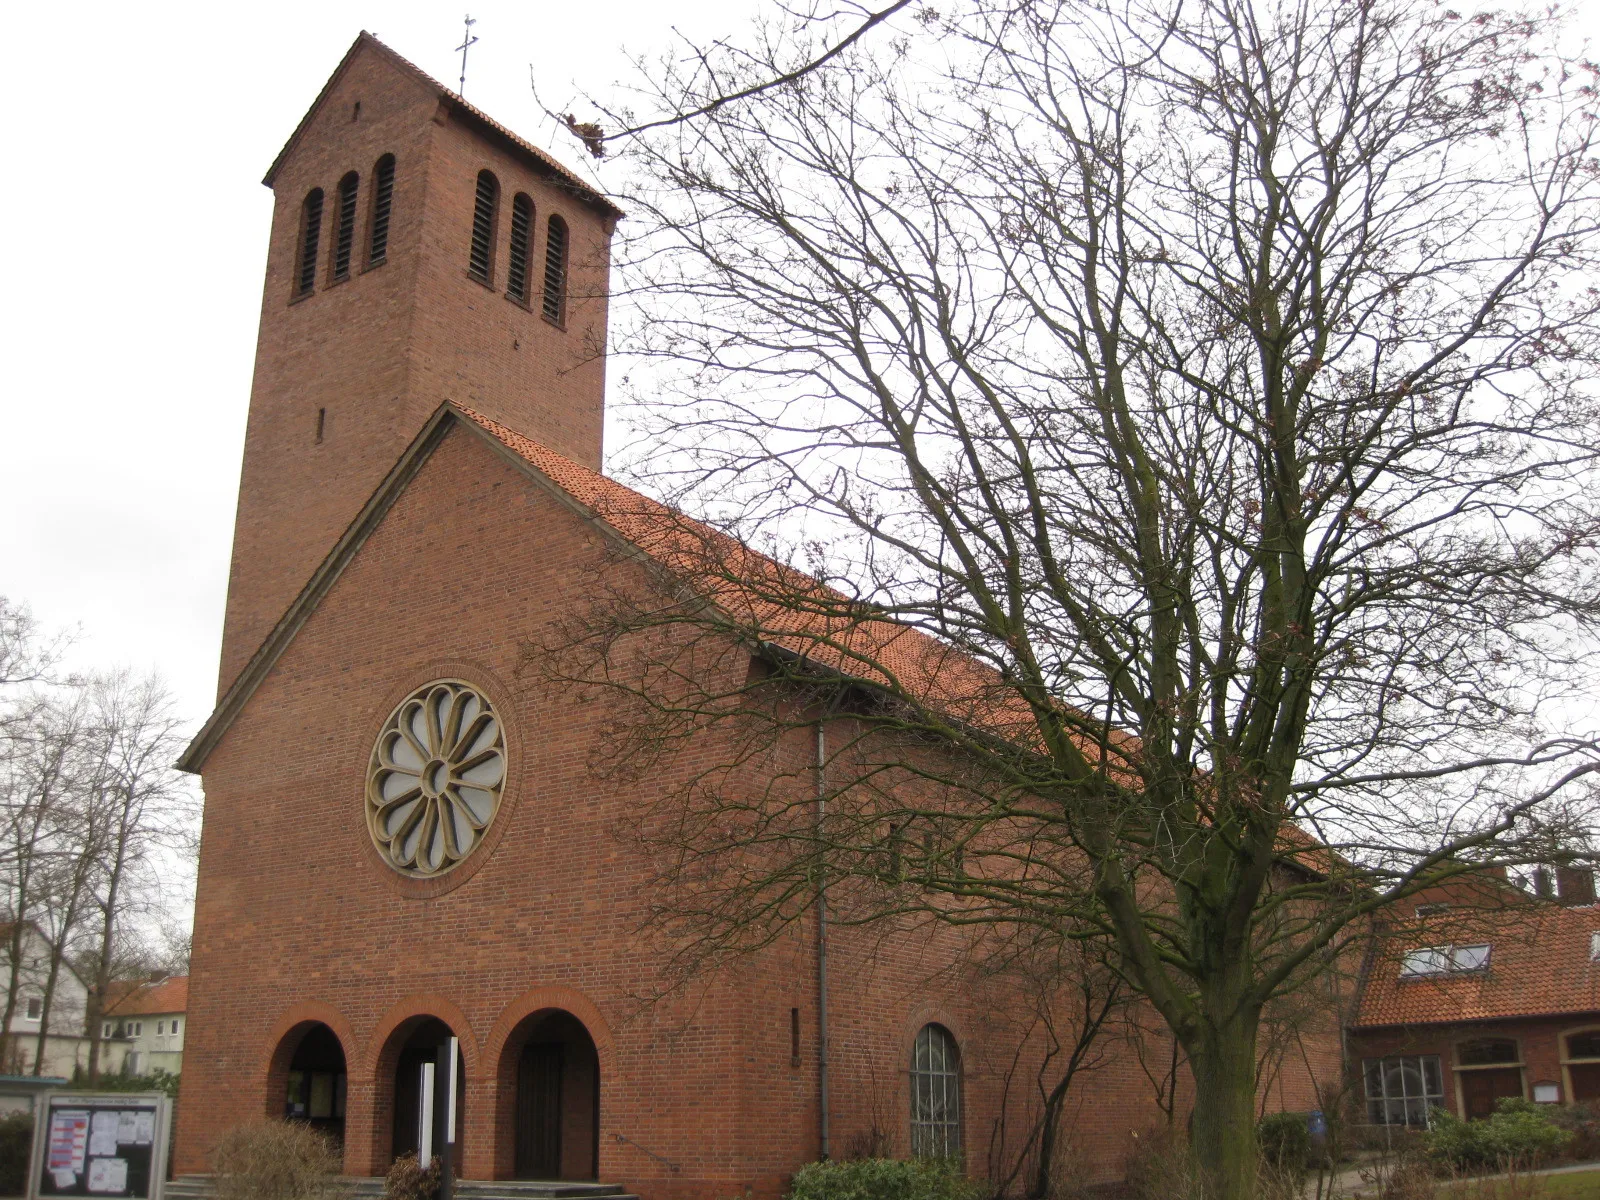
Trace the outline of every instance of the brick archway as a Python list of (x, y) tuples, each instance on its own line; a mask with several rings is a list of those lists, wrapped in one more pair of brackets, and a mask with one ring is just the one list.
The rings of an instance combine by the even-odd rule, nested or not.
[[(306, 1035), (318, 1027), (326, 1028), (338, 1043), (343, 1054), (347, 1078), (351, 1081), (346, 1096), (346, 1127), (361, 1127), (366, 1121), (365, 1109), (370, 1100), (370, 1093), (358, 1094), (353, 1067), (359, 1060), (357, 1042), (349, 1022), (337, 1008), (319, 1001), (304, 1001), (291, 1006), (276, 1022), (263, 1048), (261, 1077), (263, 1081), (262, 1101), (264, 1114), (269, 1120), (283, 1117), (290, 1067), (295, 1055)], [(345, 1171), (350, 1172), (357, 1159), (351, 1159), (348, 1136), (345, 1140)]]
[(422, 1023), (435, 1019), (449, 1028), (459, 1041), (464, 1082), (464, 1104), (459, 1116), (464, 1155), (456, 1169), (461, 1178), (485, 1178), (476, 1165), (487, 1149), (489, 1129), (474, 1126), (479, 1114), (485, 1111), (479, 1046), (468, 1017), (457, 1004), (438, 994), (422, 993), (403, 998), (380, 1017), (367, 1041), (360, 1074), (372, 1098), (359, 1133), (365, 1144), (355, 1147), (355, 1122), (347, 1122), (347, 1170), (364, 1163), (366, 1175), (385, 1175), (393, 1159), (393, 1134), (395, 1119), (395, 1075), (408, 1038)]
[(604, 1095), (616, 1087), (616, 1056), (615, 1039), (598, 1006), (583, 993), (566, 986), (552, 985), (533, 988), (516, 998), (502, 1010), (484, 1044), (483, 1063), (491, 1076), (493, 1133), (492, 1179), (508, 1180), (516, 1177), (516, 1126), (519, 1060), (531, 1026), (544, 1014), (565, 1013), (581, 1024), (592, 1042), (598, 1062), (599, 1101), (596, 1107), (597, 1173), (604, 1171), (605, 1143), (599, 1124), (604, 1117)]

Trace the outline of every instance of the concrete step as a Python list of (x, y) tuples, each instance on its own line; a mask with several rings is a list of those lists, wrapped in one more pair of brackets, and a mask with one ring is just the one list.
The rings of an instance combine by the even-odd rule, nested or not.
[[(457, 1200), (639, 1200), (620, 1185), (595, 1182), (558, 1181), (479, 1181), (457, 1180), (454, 1189)], [(208, 1175), (186, 1175), (167, 1182), (164, 1191), (165, 1200), (214, 1200), (213, 1178)], [(342, 1177), (337, 1192), (345, 1200), (371, 1200), (384, 1194), (384, 1179), (376, 1177)]]

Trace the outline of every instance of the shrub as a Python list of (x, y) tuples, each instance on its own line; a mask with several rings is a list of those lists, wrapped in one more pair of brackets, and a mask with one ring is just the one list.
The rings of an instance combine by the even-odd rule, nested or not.
[(26, 1192), (27, 1174), (30, 1160), (33, 1129), (33, 1118), (31, 1112), (19, 1111), (0, 1116), (0, 1196), (23, 1196)]
[(212, 1154), (216, 1200), (336, 1200), (344, 1188), (338, 1176), (343, 1158), (332, 1139), (297, 1122), (264, 1121), (236, 1128), (223, 1135)]
[(1425, 1140), (1427, 1156), (1437, 1166), (1451, 1168), (1531, 1165), (1555, 1156), (1573, 1139), (1573, 1133), (1556, 1125), (1542, 1108), (1520, 1098), (1508, 1098), (1500, 1101), (1494, 1114), (1487, 1119), (1463, 1121), (1440, 1109), (1433, 1109), (1430, 1132)]
[(977, 1200), (984, 1188), (964, 1178), (959, 1162), (936, 1159), (897, 1160), (885, 1158), (869, 1158), (845, 1161), (838, 1160), (806, 1164), (795, 1174), (789, 1200)]
[(1303, 1170), (1311, 1152), (1312, 1146), (1306, 1115), (1302, 1113), (1280, 1112), (1263, 1117), (1257, 1127), (1257, 1139), (1263, 1159), (1275, 1169)]
[(386, 1200), (434, 1200), (438, 1193), (441, 1177), (441, 1164), (437, 1157), (431, 1158), (425, 1170), (419, 1164), (419, 1157), (415, 1152), (397, 1158), (386, 1176), (385, 1189)]
[(1143, 1134), (1134, 1133), (1133, 1145), (1124, 1161), (1125, 1184), (1129, 1193), (1137, 1200), (1188, 1200), (1202, 1196), (1204, 1190), (1200, 1182), (1194, 1158), (1186, 1140), (1181, 1133), (1170, 1126), (1149, 1129)]
[(1553, 1124), (1572, 1133), (1573, 1138), (1566, 1148), (1566, 1154), (1575, 1160), (1584, 1161), (1600, 1158), (1600, 1109), (1584, 1104), (1574, 1104), (1569, 1106), (1546, 1106), (1547, 1116)]

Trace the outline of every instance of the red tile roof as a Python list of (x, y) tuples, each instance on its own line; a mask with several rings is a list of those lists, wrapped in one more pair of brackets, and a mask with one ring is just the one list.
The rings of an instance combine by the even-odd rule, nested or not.
[[(121, 997), (112, 1001), (105, 1009), (105, 1016), (153, 1015), (186, 1012), (189, 976), (172, 976), (157, 982), (122, 984), (125, 989)], [(113, 989), (118, 989), (119, 984), (113, 984)]]
[[(1591, 960), (1591, 936), (1600, 931), (1600, 906), (1566, 908), (1550, 903), (1520, 903), (1498, 911), (1479, 911), (1446, 924), (1445, 919), (1423, 919), (1402, 933), (1391, 933), (1379, 943), (1354, 1025), (1364, 1027), (1485, 1020), (1510, 1017), (1600, 1012), (1600, 962)], [(1400, 979), (1400, 964), (1407, 951), (1450, 943), (1465, 945), (1486, 943), (1492, 946), (1488, 970)]]
[[(570, 460), (466, 407), (456, 410), (555, 483), (646, 555), (692, 583), (732, 618), (771, 645), (824, 667), (909, 697), (956, 722), (1021, 744), (1038, 743), (1034, 713), (998, 672), (959, 649), (909, 625), (876, 615), (873, 609), (755, 551), (735, 539)], [(1112, 736), (1113, 768), (1121, 773), (1137, 740), (1121, 732)], [(1096, 752), (1086, 737), (1079, 743), (1092, 758)]]

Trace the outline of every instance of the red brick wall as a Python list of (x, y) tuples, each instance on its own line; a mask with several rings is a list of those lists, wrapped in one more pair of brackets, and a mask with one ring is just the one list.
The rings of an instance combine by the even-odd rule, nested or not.
[[(437, 1015), (461, 1037), (466, 1071), (463, 1174), (472, 1179), (508, 1176), (516, 1066), (506, 1047), (524, 1016), (558, 1006), (583, 1020), (598, 1046), (602, 1082), (600, 1176), (628, 1183), (648, 1198), (729, 1195), (748, 1184), (767, 1196), (818, 1149), (814, 924), (738, 968), (647, 1005), (639, 1001), (664, 981), (665, 947), (641, 935), (650, 866), (616, 830), (673, 780), (654, 776), (626, 783), (591, 770), (611, 715), (604, 701), (567, 694), (526, 671), (521, 648), (582, 602), (597, 566), (609, 569), (594, 529), (466, 430), (450, 432), (295, 639), (208, 761), (185, 1083), (176, 1160), (179, 1172), (204, 1170), (209, 1147), (223, 1129), (280, 1110), (284, 1035), (307, 1018), (327, 1022), (344, 1041), (349, 1073), (346, 1169), (379, 1173), (388, 1163), (394, 1061), (409, 1021)], [(951, 933), (836, 929), (830, 930), (834, 1152), (877, 1126), (900, 1154), (908, 1148), (907, 1068), (914, 1033), (928, 1019), (947, 1024), (963, 1046), (968, 1160), (979, 1173), (1013, 1152), (1037, 1105), (1032, 1075), (1043, 1041), (1020, 1042), (1015, 1003), (960, 971), (935, 974), (961, 953)], [(480, 683), (503, 715), (512, 770), (492, 841), (441, 887), (409, 885), (378, 860), (363, 823), (363, 779), (374, 736), (392, 707), (417, 685), (443, 675)], [(1132, 1133), (1159, 1121), (1150, 1083), (1126, 1043), (1113, 1045), (1068, 1101), (1072, 1130), (1089, 1178), (1117, 1178)], [(1288, 1056), (1269, 1102), (1309, 1108), (1303, 1055)], [(721, 759), (714, 734), (671, 768), (683, 772)], [(790, 1066), (790, 1007), (803, 1014), (802, 1063)], [(1319, 1075), (1338, 1043), (1324, 1039), (1309, 1056)], [(673, 1173), (620, 1134), (679, 1165)]]
[(1600, 1027), (1600, 1012), (1567, 1016), (1447, 1025), (1423, 1025), (1399, 1028), (1351, 1030), (1349, 1041), (1353, 1068), (1359, 1068), (1362, 1059), (1399, 1055), (1438, 1055), (1441, 1061), (1446, 1107), (1458, 1116), (1463, 1115), (1459, 1076), (1465, 1072), (1456, 1071), (1457, 1049), (1462, 1042), (1482, 1038), (1507, 1038), (1516, 1040), (1519, 1049), (1524, 1098), (1532, 1099), (1535, 1084), (1558, 1083), (1561, 1103), (1570, 1102), (1570, 1079), (1565, 1068), (1563, 1038), (1569, 1033)]
[[(219, 688), (225, 690), (427, 417), (445, 398), (461, 401), (591, 467), (600, 465), (604, 380), (605, 285), (609, 225), (607, 219), (505, 149), (444, 114), (434, 90), (370, 42), (357, 50), (279, 167), (238, 508)], [(542, 281), (546, 218), (560, 212), (571, 227), (572, 300), (565, 330), (504, 296), (510, 204), (520, 190), (537, 204), (531, 280)], [(485, 167), (496, 173), (502, 189), (493, 290), (470, 278), (466, 269), (477, 173)], [(387, 262), (367, 271), (373, 167), (385, 152), (396, 155), (396, 170)], [(330, 283), (338, 181), (351, 169), (361, 175), (351, 278)], [(309, 297), (294, 297), (303, 200), (317, 186), (326, 194), (316, 288)], [(323, 440), (315, 440), (319, 408), (324, 411)]]

